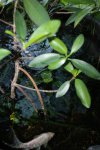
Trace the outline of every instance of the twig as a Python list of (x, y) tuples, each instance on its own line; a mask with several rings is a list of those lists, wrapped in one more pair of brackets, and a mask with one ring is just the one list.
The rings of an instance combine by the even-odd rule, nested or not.
[(44, 105), (42, 97), (37, 86), (35, 82), (28, 72), (19, 66), (19, 70), (21, 70), (31, 81), (37, 92), (37, 94), (39, 98), (41, 105), (42, 109), (45, 110), (44, 107)]
[(11, 84), (11, 98), (14, 99), (15, 97), (15, 87), (17, 87), (23, 94), (23, 95), (27, 96), (26, 97), (31, 103), (36, 113), (38, 112), (35, 106), (33, 101), (32, 100), (22, 88), (18, 86), (16, 82), (17, 82), (18, 78), (19, 70), (20, 72), (19, 67), (20, 69), (19, 64), (19, 60), (16, 60), (15, 65), (15, 74), (13, 80)]
[(0, 20), (1, 22), (10, 26), (13, 27), (13, 24), (11, 24), (1, 19)]
[[(19, 71), (19, 60), (16, 60), (15, 63), (15, 74), (13, 80), (11, 84), (11, 98), (14, 99), (15, 97), (15, 83), (17, 82)], [(15, 19), (16, 10), (18, 2), (18, 0), (15, 1), (13, 16), (13, 31), (14, 35), (15, 35), (13, 40), (14, 42), (14, 44), (13, 49), (16, 50), (17, 48), (16, 43), (17, 41), (16, 36), (16, 32)]]
[(16, 11), (18, 2), (18, 0), (15, 1), (13, 16), (13, 32), (15, 35), (16, 31), (15, 18)]
[(29, 96), (21, 87), (16, 84), (15, 85), (18, 89), (29, 101), (32, 105), (36, 113), (38, 113), (37, 108), (36, 109), (35, 105), (33, 101)]
[(17, 42), (16, 33), (16, 29), (15, 18), (16, 12), (18, 1), (18, 0), (15, 1), (13, 16), (13, 31), (14, 35), (15, 35), (13, 40), (14, 42), (14, 48), (13, 46), (14, 50), (16, 50), (17, 46), (16, 44)]
[[(47, 93), (56, 93), (58, 91), (56, 90), (43, 90), (39, 89), (40, 92)], [(18, 86), (28, 90), (35, 91), (37, 90), (35, 89), (21, 85), (16, 83), (15, 85), (19, 85)]]
[(74, 12), (54, 12), (57, 14), (72, 14)]
[(24, 60), (25, 59), (26, 60), (30, 60), (34, 58), (32, 57), (20, 57), (20, 59)]
[(74, 75), (69, 81), (71, 82), (71, 81), (75, 80), (75, 79)]
[(15, 97), (15, 83), (17, 82), (19, 71), (19, 60), (16, 60), (15, 65), (15, 72), (13, 80), (11, 84), (11, 98), (14, 99)]

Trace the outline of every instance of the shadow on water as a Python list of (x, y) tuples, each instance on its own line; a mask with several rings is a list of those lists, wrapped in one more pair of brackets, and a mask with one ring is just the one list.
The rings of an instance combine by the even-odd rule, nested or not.
[[(88, 87), (92, 98), (92, 105), (90, 109), (85, 109), (81, 104), (75, 93), (75, 91), (72, 84), (70, 91), (64, 96), (60, 98), (55, 99), (55, 94), (50, 94), (42, 93), (48, 115), (45, 119), (41, 111), (38, 116), (34, 113), (33, 107), (31, 105), (22, 94), (16, 91), (16, 96), (15, 103), (10, 97), (10, 83), (13, 77), (14, 69), (14, 61), (13, 57), (14, 53), (13, 51), (13, 55), (6, 59), (9, 63), (5, 63), (5, 59), (0, 65), (0, 86), (5, 92), (4, 94), (0, 92), (0, 137), (1, 141), (0, 148), (3, 149), (12, 149), (4, 145), (2, 141), (12, 142), (12, 137), (10, 133), (10, 129), (9, 126), (11, 125), (10, 116), (14, 113), (17, 122), (14, 127), (18, 136), (21, 141), (26, 141), (31, 140), (34, 136), (44, 132), (50, 131), (55, 133), (54, 137), (49, 143), (47, 147), (48, 150), (53, 150), (57, 149), (62, 150), (85, 150), (91, 145), (100, 144), (100, 86), (100, 82), (89, 78), (83, 75), (80, 75), (80, 78), (84, 80)], [(99, 58), (100, 54), (100, 48), (99, 43), (100, 37), (97, 36), (98, 32), (96, 31), (94, 35), (92, 35), (89, 29), (87, 34), (87, 30), (84, 26), (89, 20), (87, 19), (83, 26), (79, 26), (74, 32), (72, 26), (66, 27), (62, 25), (58, 35), (67, 45), (69, 50), (70, 50), (72, 43), (79, 31), (84, 33), (86, 40), (84, 46), (74, 57), (79, 58), (93, 64), (96, 68), (100, 70)], [(44, 84), (40, 73), (47, 71), (45, 70), (37, 70), (31, 69), (27, 67), (27, 62), (22, 62), (23, 67), (29, 71), (38, 84), (39, 88), (48, 90), (53, 89), (57, 89), (64, 81), (70, 77), (63, 69), (59, 69), (59, 70), (52, 73), (53, 78), (53, 82), (47, 83)], [(22, 53), (22, 56), (36, 56), (42, 53), (49, 52), (53, 51), (52, 50), (47, 41), (31, 47), (24, 53)], [(8, 39), (10, 37), (4, 34), (5, 29), (10, 28), (2, 23), (0, 23), (0, 29), (1, 33), (0, 40), (0, 47), (12, 49), (12, 39)], [(26, 77), (22, 74), (20, 74), (18, 82), (28, 86), (32, 86)], [(36, 100), (38, 99), (36, 93), (28, 91), (28, 94), (33, 98), (36, 105), (39, 110), (41, 108), (40, 103)], [(3, 62), (4, 66), (2, 67)], [(98, 28), (100, 29), (99, 25)]]

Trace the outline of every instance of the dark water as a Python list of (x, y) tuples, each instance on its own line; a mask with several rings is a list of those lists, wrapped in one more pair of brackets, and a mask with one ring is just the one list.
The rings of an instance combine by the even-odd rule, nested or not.
[[(16, 99), (12, 100), (10, 97), (10, 85), (13, 78), (14, 72), (14, 55), (18, 55), (12, 50), (12, 39), (9, 36), (4, 34), (5, 30), (10, 28), (2, 23), (0, 23), (1, 34), (0, 37), (0, 47), (7, 48), (13, 51), (12, 52), (12, 55), (1, 62), (0, 66), (0, 87), (6, 92), (4, 94), (0, 92), (0, 129), (1, 149), (9, 149), (3, 143), (2, 141), (12, 142), (12, 137), (10, 133), (10, 129), (9, 126), (12, 125), (12, 121), (10, 121), (10, 116), (14, 113), (16, 120), (13, 125), (20, 140), (25, 141), (31, 140), (34, 136), (44, 132), (50, 131), (55, 133), (55, 137), (50, 141), (47, 147), (48, 150), (52, 149), (53, 150), (57, 149), (62, 150), (86, 150), (91, 145), (95, 145), (100, 144), (100, 118), (99, 120), (100, 114), (100, 82), (89, 78), (82, 74), (80, 78), (84, 80), (88, 87), (92, 98), (92, 105), (90, 109), (85, 109), (81, 104), (75, 93), (75, 92), (73, 83), (68, 93), (64, 96), (60, 98), (55, 99), (55, 94), (41, 93), (44, 100), (47, 111), (47, 115), (46, 119), (40, 109), (41, 107), (36, 92), (31, 92), (27, 90), (26, 91), (31, 97), (34, 101), (38, 109), (40, 110), (38, 115), (34, 113), (34, 109), (24, 96), (16, 89)], [(74, 55), (75, 58), (79, 58), (88, 62), (92, 64), (99, 70), (100, 66), (99, 62), (100, 50), (99, 42), (100, 38), (97, 34), (97, 30), (93, 35), (90, 28), (88, 29), (84, 24), (84, 28), (80, 27), (74, 31), (71, 25), (66, 29), (62, 23), (62, 25), (58, 35), (67, 45), (70, 52), (70, 49), (73, 41), (79, 32), (85, 34), (86, 40), (84, 45), (82, 49), (78, 53)], [(40, 74), (49, 70), (37, 70), (31, 69), (27, 67), (28, 60), (20, 63), (32, 76), (35, 80), (37, 84), (40, 89), (54, 90), (58, 88), (65, 80), (70, 78), (70, 75), (62, 69), (52, 72), (53, 81), (49, 83), (43, 83), (43, 79)], [(53, 50), (49, 46), (48, 41), (43, 42), (38, 45), (34, 45), (27, 50), (26, 52), (21, 54), (23, 57), (30, 56), (36, 56), (47, 52), (51, 52)], [(20, 72), (18, 83), (32, 87), (30, 81)], [(10, 18), (4, 15), (3, 19), (10, 21)], [(7, 60), (10, 63), (6, 63)], [(3, 67), (1, 65), (4, 64)]]

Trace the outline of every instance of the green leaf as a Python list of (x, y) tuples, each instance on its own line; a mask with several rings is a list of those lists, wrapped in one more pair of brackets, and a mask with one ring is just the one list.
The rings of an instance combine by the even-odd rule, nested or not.
[(65, 0), (60, 0), (60, 4), (61, 3), (65, 5), (67, 5), (69, 3)]
[(57, 91), (56, 96), (57, 98), (62, 96), (66, 94), (66, 93), (69, 89), (70, 85), (70, 81), (67, 81), (63, 83)]
[(75, 21), (74, 26), (75, 28), (79, 22), (88, 14), (89, 14), (94, 7), (94, 5), (88, 5), (85, 9), (81, 9), (80, 11), (80, 9), (75, 12), (75, 13), (70, 16), (65, 24), (66, 25), (68, 25)]
[(12, 53), (9, 51), (9, 50), (1, 48), (0, 51), (0, 60), (1, 60), (10, 54)]
[(68, 55), (67, 54), (67, 52), (68, 50), (66, 46), (63, 41), (58, 38), (53, 39), (50, 43), (50, 46), (56, 51), (62, 54)]
[(71, 72), (76, 79), (77, 75), (82, 71), (75, 69)]
[(12, 36), (13, 37), (16, 35), (11, 31), (9, 30), (5, 30), (5, 33)]
[(96, 1), (97, 4), (96, 4), (99, 8), (100, 6), (100, 0)]
[(49, 16), (47, 12), (43, 6), (36, 0), (23, 0), (24, 6), (27, 13), (31, 20), (38, 26), (39, 26), (44, 23), (50, 20)]
[(48, 66), (48, 69), (53, 70), (57, 69), (63, 65), (66, 61), (66, 58), (62, 58), (52, 63)]
[(25, 40), (27, 32), (26, 25), (26, 23), (22, 14), (17, 10), (16, 13), (15, 17), (16, 31), (19, 36), (22, 40)]
[(25, 45), (25, 49), (26, 48), (31, 45), (31, 44), (40, 42), (44, 40), (48, 37), (54, 36), (54, 35), (58, 30), (61, 24), (60, 20), (53, 20), (49, 21), (43, 24), (35, 30), (33, 34), (31, 36), (29, 40)]
[(79, 69), (85, 74), (90, 77), (95, 79), (100, 80), (100, 73), (95, 69), (97, 68), (95, 68), (90, 64), (84, 61), (77, 59), (70, 59), (74, 66)]
[(76, 27), (79, 23), (86, 15), (90, 13), (93, 8), (93, 6), (89, 6), (91, 7), (88, 7), (80, 11), (79, 12), (76, 17), (75, 20), (74, 27)]
[(57, 60), (61, 57), (61, 55), (54, 53), (46, 53), (48, 54), (43, 54), (36, 57), (29, 63), (29, 67), (41, 68), (45, 67), (51, 63)]
[(73, 65), (69, 62), (69, 63), (63, 68), (69, 72), (75, 77), (80, 73), (80, 70), (74, 69)]
[(73, 65), (69, 62), (64, 68), (66, 70), (71, 73), (74, 69)]
[(68, 19), (65, 24), (66, 26), (74, 22), (77, 16), (77, 15), (80, 11), (79, 9), (78, 11), (71, 15)]
[(87, 5), (95, 4), (94, 0), (83, 0), (85, 1), (79, 0), (60, 0), (61, 2), (65, 4), (69, 3), (74, 4), (89, 4)]
[(84, 38), (83, 34), (81, 34), (78, 36), (77, 37), (74, 42), (71, 49), (71, 53), (69, 54), (72, 54), (78, 51), (82, 46), (84, 42)]
[(76, 79), (75, 82), (75, 87), (77, 95), (80, 99), (82, 104), (87, 108), (90, 108), (91, 102), (91, 98), (87, 88), (85, 84), (82, 80), (78, 79)]
[(49, 83), (53, 81), (52, 72), (47, 70), (43, 72), (42, 71), (41, 76), (42, 78), (44, 83)]

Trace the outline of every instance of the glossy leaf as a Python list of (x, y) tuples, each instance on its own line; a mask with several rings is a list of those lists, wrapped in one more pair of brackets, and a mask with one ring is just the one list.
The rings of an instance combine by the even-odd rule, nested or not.
[(69, 54), (72, 54), (78, 51), (82, 46), (84, 42), (84, 38), (83, 34), (80, 34), (75, 40), (73, 44), (71, 49), (71, 53)]
[(72, 73), (74, 77), (78, 77), (77, 76), (81, 71), (76, 69), (72, 69), (74, 70), (70, 73)]
[(62, 58), (52, 63), (48, 66), (48, 69), (53, 70), (57, 69), (63, 65), (66, 61), (66, 58)]
[(78, 11), (72, 14), (68, 19), (65, 24), (66, 26), (74, 22), (77, 16), (77, 15), (80, 11), (79, 9)]
[(73, 65), (69, 62), (64, 68), (66, 70), (71, 73), (74, 69)]
[(95, 4), (94, 0), (82, 0), (84, 1), (80, 0), (60, 0), (61, 2), (65, 4), (69, 3), (74, 4), (89, 4), (87, 5)]
[(77, 95), (80, 99), (82, 104), (87, 108), (90, 108), (91, 102), (91, 98), (87, 88), (85, 84), (82, 80), (78, 79), (76, 79), (75, 82), (75, 87)]
[(5, 30), (5, 33), (14, 37), (15, 35), (12, 31), (8, 30)]
[(73, 22), (75, 22), (74, 25), (75, 28), (81, 20), (88, 14), (89, 14), (94, 7), (94, 5), (91, 5), (85, 8), (86, 9), (81, 9), (80, 11), (80, 9), (75, 12), (73, 12), (75, 13), (71, 15), (68, 19), (66, 23), (66, 25), (68, 25), (72, 23)]
[(87, 8), (86, 8), (80, 11), (77, 15), (75, 19), (74, 27), (76, 27), (79, 23), (86, 15), (90, 13), (93, 8), (92, 6)]
[(80, 8), (79, 5), (74, 6), (76, 5), (73, 6), (69, 6), (67, 9), (67, 11), (74, 13), (76, 13), (80, 11), (81, 10), (82, 10), (81, 6)]
[(58, 20), (52, 20), (50, 21), (49, 21), (43, 24), (35, 30), (33, 34), (31, 36), (28, 42), (26, 43), (25, 48), (26, 48), (31, 45), (31, 44), (40, 42), (44, 40), (48, 37), (50, 37), (54, 35), (58, 30), (60, 26), (61, 22)]
[(9, 50), (1, 48), (0, 51), (0, 60), (1, 60), (10, 54), (12, 53), (9, 51)]
[(46, 53), (48, 54), (43, 54), (38, 56), (34, 58), (32, 58), (34, 59), (30, 62), (29, 67), (42, 68), (57, 60), (61, 57), (59, 54), (51, 53)]
[(95, 79), (100, 80), (100, 73), (95, 69), (97, 68), (95, 68), (90, 64), (84, 61), (77, 59), (70, 59), (74, 66), (79, 69), (85, 74), (90, 77)]
[(69, 3), (65, 0), (60, 0), (61, 3), (65, 5), (67, 5)]
[(57, 91), (56, 96), (57, 98), (65, 95), (66, 93), (69, 89), (70, 85), (70, 81), (67, 81), (63, 83)]
[(47, 12), (43, 6), (37, 1), (39, 0), (23, 0), (24, 6), (27, 13), (31, 20), (38, 26), (39, 26), (44, 23), (48, 21), (49, 20), (50, 20), (49, 16)]
[(23, 15), (17, 10), (16, 12), (15, 19), (16, 31), (19, 36), (22, 40), (25, 40), (27, 32), (26, 25)]
[(68, 50), (66, 46), (63, 41), (58, 38), (53, 39), (50, 43), (50, 46), (56, 51), (62, 54), (68, 55), (67, 54), (67, 52)]
[(74, 69), (73, 65), (69, 62), (69, 63), (63, 68), (69, 72), (75, 77), (80, 73), (80, 70)]

